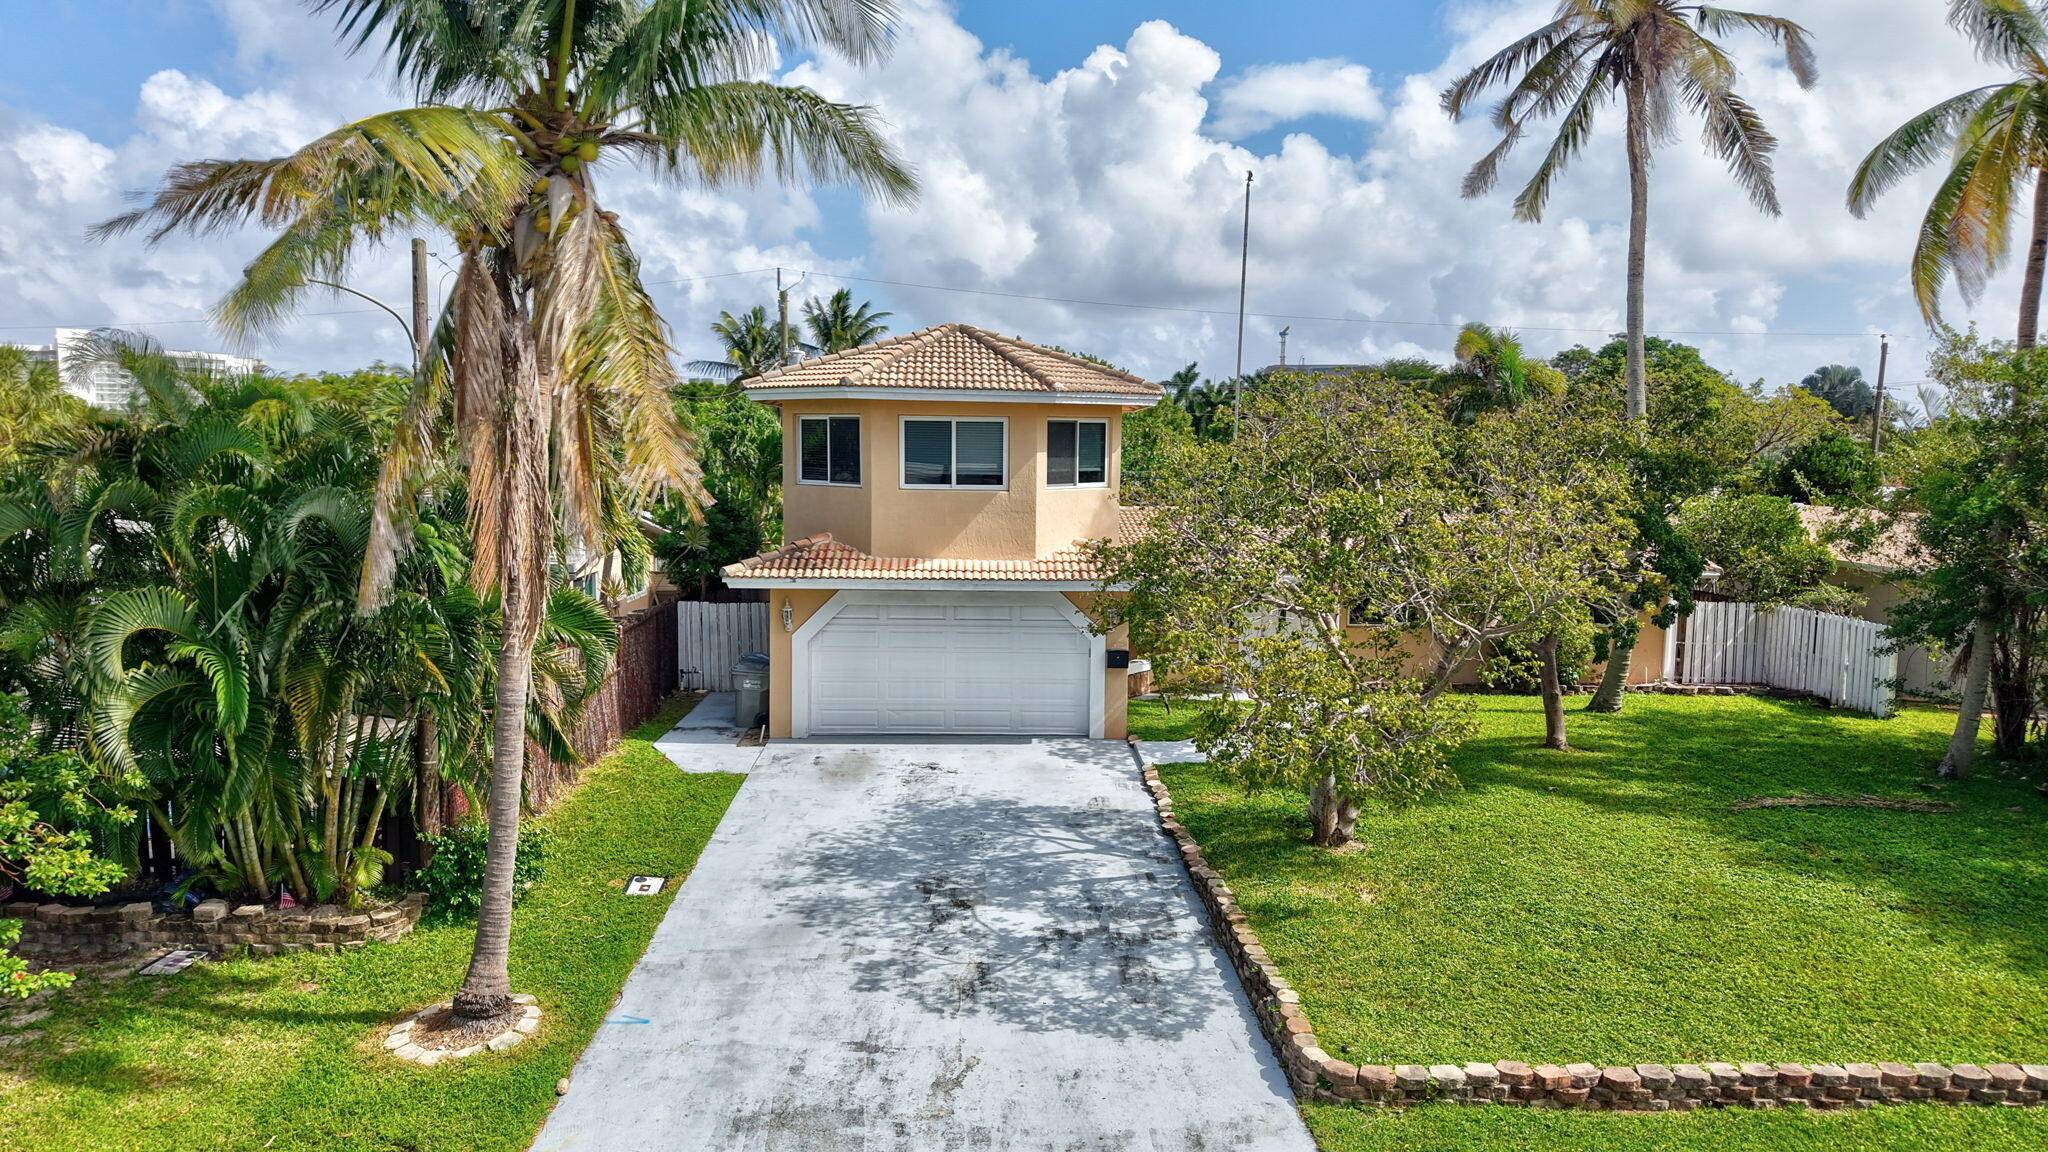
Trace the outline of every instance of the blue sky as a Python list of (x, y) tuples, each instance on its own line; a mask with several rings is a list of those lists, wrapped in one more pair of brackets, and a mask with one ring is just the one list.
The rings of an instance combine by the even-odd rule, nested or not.
[[(718, 310), (772, 300), (773, 265), (812, 270), (805, 292), (845, 284), (898, 313), (899, 327), (961, 318), (1092, 351), (1160, 376), (1190, 359), (1227, 372), (1235, 299), (1237, 195), (1244, 168), (1258, 169), (1252, 282), (1249, 362), (1269, 362), (1273, 329), (1293, 326), (1292, 352), (1325, 361), (1444, 352), (1457, 323), (1476, 318), (1518, 327), (1539, 351), (1599, 338), (1619, 325), (1623, 188), (1617, 150), (1598, 138), (1540, 226), (1511, 221), (1508, 190), (1476, 203), (1457, 200), (1457, 177), (1489, 142), (1483, 125), (1452, 128), (1432, 106), (1445, 76), (1546, 14), (1551, 0), (1471, 0), (1455, 4), (909, 1), (896, 59), (867, 73), (835, 60), (785, 59), (784, 78), (878, 107), (927, 186), (916, 209), (878, 210), (846, 190), (674, 190), (622, 173), (612, 196), (641, 243), (686, 356), (709, 353), (705, 327)], [(29, 325), (201, 317), (261, 236), (162, 250), (84, 248), (81, 230), (179, 158), (276, 152), (343, 118), (393, 102), (373, 56), (346, 57), (317, 20), (272, 0), (54, 1), (9, 5), (10, 68), (0, 76), (0, 148), (50, 162), (0, 185), (0, 204), (19, 234), (0, 229), (0, 338), (22, 338)], [(1871, 222), (1852, 222), (1839, 204), (1845, 174), (1876, 136), (1906, 114), (1984, 76), (1927, 4), (1911, 0), (1808, 0), (1797, 6), (1818, 37), (1825, 80), (1814, 93), (1798, 93), (1761, 44), (1740, 45), (1745, 88), (1783, 139), (1784, 219), (1755, 218), (1688, 127), (1658, 159), (1652, 232), (1651, 327), (1688, 337), (1741, 376), (1781, 383), (1824, 361), (1874, 364), (1876, 331), (1894, 332), (1894, 381), (1920, 378), (1926, 334), (1904, 290), (1904, 262), (1923, 189), (1906, 187)], [(329, 300), (260, 351), (280, 366), (307, 370), (397, 351), (394, 337)], [(1950, 315), (2005, 332), (2012, 290), (2001, 281), (1974, 313), (1951, 301)], [(404, 270), (389, 261), (363, 269), (363, 286), (401, 295)], [(185, 323), (158, 332), (171, 343), (208, 343), (204, 325)], [(1019, 295), (1150, 305), (1158, 310), (1016, 300)], [(980, 290), (988, 295), (888, 286), (877, 279)], [(1525, 145), (1524, 172), (1544, 140)]]

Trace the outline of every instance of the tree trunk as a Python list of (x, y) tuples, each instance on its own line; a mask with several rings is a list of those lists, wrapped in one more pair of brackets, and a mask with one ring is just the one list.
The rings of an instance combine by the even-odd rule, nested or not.
[(2048, 272), (2048, 167), (2037, 172), (2028, 255), (2021, 294), (2017, 344), (2022, 349), (2035, 347), (2037, 341), (2039, 313), (2044, 280), (2044, 272)]
[(1353, 836), (1359, 811), (1358, 806), (1336, 794), (1335, 777), (1329, 776), (1319, 781), (1311, 791), (1309, 802), (1309, 812), (1311, 823), (1311, 843), (1321, 847), (1336, 848), (1349, 843)]
[(1599, 713), (1615, 713), (1620, 710), (1630, 671), (1633, 649), (1640, 633), (1639, 621), (1617, 622), (1610, 632), (1608, 657), (1599, 686), (1586, 707), (1587, 711)]
[[(1968, 777), (1972, 765), (1984, 703), (1988, 694), (1993, 648), (2004, 622), (1998, 588), (1989, 586), (1981, 591), (1970, 637), (1971, 651), (1955, 725), (1947, 751), (1936, 770), (1941, 777), (1960, 779)], [(2044, 271), (2048, 271), (2048, 168), (2037, 173), (2027, 264), (2021, 295), (2017, 345), (2024, 350), (2036, 346)], [(2001, 523), (1990, 533), (1989, 550), (1996, 564), (2003, 565), (2010, 541), (2009, 530)], [(2017, 464), (2013, 447), (2007, 447), (2004, 463), (2009, 470)], [(2018, 413), (2018, 397), (2011, 397), (2012, 411)]]
[[(454, 998), (454, 1011), (459, 1018), (482, 1021), (502, 1014), (510, 1007), (509, 957), (514, 868), (516, 858), (525, 749), (525, 723), (531, 672), (531, 643), (508, 634), (498, 657), (493, 717), (493, 762), (489, 793), (486, 865), (472, 958), (462, 985)], [(513, 632), (508, 613), (508, 633)]]
[(442, 834), (445, 824), (444, 793), (439, 766), (438, 719), (430, 710), (421, 714), (415, 726), (414, 755), (415, 822), (416, 840), (414, 866), (424, 869), (431, 861), (431, 848), (427, 841)]
[(1995, 755), (2007, 759), (2017, 758), (2024, 750), (2028, 725), (2034, 706), (2033, 694), (2028, 681), (2014, 677), (1994, 676), (1992, 686), (1994, 747)]
[(1648, 173), (1650, 142), (1643, 96), (1639, 82), (1632, 82), (1627, 94), (1626, 140), (1630, 187), (1630, 218), (1626, 268), (1627, 286), (1626, 313), (1626, 412), (1630, 422), (1642, 421), (1647, 416), (1647, 393), (1645, 359), (1645, 280), (1649, 196)]
[(1541, 691), (1545, 721), (1545, 746), (1560, 751), (1569, 751), (1563, 704), (1563, 695), (1557, 653), (1560, 638), (1554, 633), (1548, 633), (1538, 642), (1538, 651), (1541, 661)]
[(1980, 594), (1979, 606), (1969, 642), (1971, 646), (1956, 722), (1948, 748), (1938, 768), (1939, 776), (1955, 779), (1967, 778), (1973, 762), (1989, 676), (1992, 642), (1999, 623), (1997, 592), (1988, 588)]

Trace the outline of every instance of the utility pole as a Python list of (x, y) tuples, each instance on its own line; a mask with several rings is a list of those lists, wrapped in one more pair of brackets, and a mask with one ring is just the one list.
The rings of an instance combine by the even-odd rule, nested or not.
[(412, 279), (412, 315), (411, 334), (414, 345), (415, 370), (419, 372), (426, 362), (429, 339), (427, 250), (425, 239), (416, 237), (411, 241)]
[(1876, 396), (1872, 414), (1872, 424), (1870, 444), (1874, 456), (1879, 452), (1881, 444), (1881, 435), (1885, 402), (1885, 382), (1888, 357), (1888, 334), (1880, 334), (1880, 362), (1877, 375)]
[(778, 335), (779, 347), (777, 365), (783, 365), (789, 363), (789, 349), (788, 304), (787, 291), (783, 285), (782, 269), (777, 266), (776, 273), (779, 324)]
[(1291, 325), (1282, 327), (1278, 334), (1279, 340), (1279, 366), (1284, 370), (1287, 366), (1287, 340), (1291, 330)]
[(1245, 183), (1239, 308), (1236, 349), (1236, 372), (1233, 382), (1233, 438), (1237, 431), (1241, 401), (1243, 369), (1242, 357), (1247, 286), (1248, 282), (1249, 215), (1253, 178), (1253, 173), (1248, 169)]

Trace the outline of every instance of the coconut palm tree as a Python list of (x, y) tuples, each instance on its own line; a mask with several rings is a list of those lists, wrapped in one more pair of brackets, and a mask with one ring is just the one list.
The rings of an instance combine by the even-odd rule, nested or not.
[(1672, 135), (1679, 106), (1702, 117), (1707, 149), (1725, 162), (1759, 210), (1779, 215), (1771, 158), (1777, 143), (1751, 105), (1734, 91), (1736, 66), (1714, 38), (1743, 29), (1761, 32), (1783, 48), (1789, 68), (1802, 87), (1811, 87), (1818, 73), (1804, 28), (1780, 17), (1667, 0), (1561, 0), (1553, 20), (1486, 60), (1445, 89), (1440, 101), (1453, 120), (1463, 120), (1484, 92), (1497, 86), (1509, 89), (1490, 115), (1501, 140), (1467, 172), (1461, 191), (1467, 199), (1485, 195), (1498, 182), (1501, 166), (1533, 121), (1563, 113), (1546, 156), (1513, 202), (1517, 219), (1540, 221), (1554, 183), (1588, 143), (1598, 111), (1618, 96), (1622, 102), (1630, 193), (1630, 225), (1627, 261), (1628, 417), (1642, 420), (1648, 411), (1644, 377), (1644, 288), (1649, 202), (1648, 175), (1653, 149)]
[(364, 246), (424, 226), (452, 231), (461, 266), (404, 417), (392, 434), (359, 588), (364, 610), (380, 603), (407, 539), (407, 506), (434, 451), (438, 414), (450, 403), (467, 478), (474, 584), (497, 593), (504, 628), (497, 657), (486, 877), (471, 964), (454, 1002), (457, 1018), (481, 1029), (509, 1010), (510, 913), (530, 676), (558, 533), (598, 555), (606, 551), (603, 485), (614, 478), (638, 498), (664, 491), (700, 496), (699, 472), (667, 391), (674, 380), (668, 330), (639, 278), (638, 261), (616, 215), (601, 208), (597, 177), (606, 161), (640, 162), (675, 180), (720, 185), (774, 175), (846, 181), (898, 202), (914, 194), (914, 179), (879, 135), (869, 110), (761, 79), (785, 45), (826, 47), (859, 62), (884, 54), (894, 25), (890, 0), (543, 0), (483, 5), (461, 0), (314, 0), (353, 50), (377, 44), (422, 103), (348, 124), (281, 159), (201, 162), (179, 165), (145, 206), (100, 227), (101, 237), (149, 224), (153, 240), (180, 230), (209, 233), (255, 220), (280, 232), (214, 312), (226, 331), (245, 336), (286, 316), (317, 280), (341, 281)]
[[(1913, 172), (1947, 158), (1947, 169), (1923, 218), (1911, 264), (1911, 281), (1925, 321), (1937, 327), (1941, 289), (1952, 274), (1965, 300), (1973, 303), (2011, 253), (2013, 219), (2031, 183), (2028, 247), (2019, 305), (2017, 343), (2023, 350), (2037, 344), (2044, 273), (2048, 273), (2048, 80), (2048, 22), (2039, 5), (2019, 0), (1950, 0), (1948, 22), (1973, 41), (1981, 58), (2012, 70), (2010, 78), (1955, 95), (1914, 116), (1871, 150), (1853, 177), (1847, 194), (1850, 211), (1863, 218), (1881, 195)], [(1967, 776), (1972, 762), (1991, 672), (1991, 640), (2005, 620), (2004, 591), (1987, 581), (1974, 616), (1956, 726), (1939, 770), (1944, 776)], [(1993, 555), (2004, 555), (2010, 538), (2002, 527), (1989, 540)]]
[[(1552, 20), (1481, 63), (1444, 90), (1440, 102), (1453, 120), (1462, 120), (1490, 88), (1508, 89), (1490, 115), (1500, 141), (1468, 171), (1460, 191), (1468, 198), (1484, 195), (1497, 184), (1502, 164), (1533, 122), (1562, 114), (1547, 153), (1513, 203), (1518, 220), (1540, 221), (1555, 181), (1588, 144), (1597, 113), (1618, 96), (1622, 104), (1630, 196), (1626, 312), (1626, 414), (1632, 423), (1648, 418), (1644, 341), (1644, 294), (1649, 204), (1649, 171), (1653, 150), (1672, 135), (1680, 107), (1702, 118), (1705, 146), (1731, 170), (1758, 209), (1775, 216), (1780, 213), (1771, 160), (1777, 144), (1753, 107), (1734, 90), (1738, 69), (1715, 38), (1743, 29), (1760, 33), (1782, 48), (1791, 73), (1803, 88), (1817, 80), (1815, 58), (1804, 27), (1786, 18), (1669, 0), (1561, 0)], [(1598, 711), (1617, 710), (1626, 683), (1635, 635), (1633, 627), (1616, 628), (1603, 680), (1589, 707)], [(1620, 616), (1632, 621), (1634, 608), (1624, 608)]]
[(893, 317), (891, 312), (873, 310), (870, 302), (863, 301), (855, 307), (848, 289), (840, 288), (823, 302), (814, 297), (805, 302), (803, 322), (811, 338), (810, 343), (823, 352), (830, 353), (860, 346), (882, 338), (890, 329), (880, 321)]
[(723, 310), (710, 328), (724, 346), (724, 360), (693, 360), (688, 367), (694, 375), (711, 380), (736, 381), (750, 378), (781, 364), (786, 347), (806, 355), (816, 354), (819, 349), (796, 338), (793, 327), (787, 328), (771, 319), (765, 307), (758, 305), (738, 315)]

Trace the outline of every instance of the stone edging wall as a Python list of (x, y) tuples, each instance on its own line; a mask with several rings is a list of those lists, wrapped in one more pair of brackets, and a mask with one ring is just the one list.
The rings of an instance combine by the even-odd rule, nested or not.
[(149, 902), (93, 907), (23, 903), (0, 907), (0, 918), (22, 921), (22, 937), (14, 951), (35, 960), (71, 962), (114, 959), (146, 952), (175, 948), (197, 949), (217, 954), (243, 948), (260, 955), (300, 951), (332, 951), (360, 946), (370, 940), (393, 941), (414, 929), (425, 908), (425, 896), (415, 893), (394, 904), (354, 912), (334, 905), (279, 909), (256, 903), (234, 907), (220, 899), (203, 901), (189, 913), (159, 914)]
[(1172, 799), (1154, 767), (1142, 765), (1143, 783), (1156, 802), (1162, 828), (1174, 839), (1219, 941), (1237, 972), (1262, 1029), (1280, 1059), (1297, 1099), (1304, 1101), (1403, 1104), (1430, 1101), (1615, 1111), (1686, 1111), (1702, 1107), (1807, 1108), (1834, 1110), (1908, 1101), (2017, 1106), (2041, 1104), (2048, 1093), (2048, 1065), (1901, 1063), (1716, 1063), (1601, 1067), (1590, 1063), (1529, 1065), (1515, 1060), (1427, 1065), (1352, 1065), (1322, 1050), (1296, 990), (1278, 973), (1221, 875), (1209, 866), (1198, 843), (1176, 819)]

